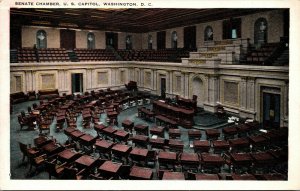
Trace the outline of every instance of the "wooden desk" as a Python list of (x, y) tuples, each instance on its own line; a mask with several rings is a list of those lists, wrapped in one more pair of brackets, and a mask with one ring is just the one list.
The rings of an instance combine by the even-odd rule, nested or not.
[(258, 180), (251, 174), (232, 174), (232, 179), (235, 180)]
[(98, 136), (101, 134), (103, 129), (107, 127), (106, 126), (102, 124), (94, 124), (94, 130), (96, 131)]
[(185, 178), (184, 173), (178, 172), (170, 172), (166, 171), (165, 173), (164, 171), (163, 178), (161, 179), (166, 180), (185, 180)]
[(228, 151), (230, 147), (229, 143), (227, 141), (223, 140), (214, 140), (213, 142), (212, 140), (212, 145), (214, 149), (214, 152), (223, 151)]
[(60, 145), (54, 142), (51, 142), (47, 144), (42, 147), (42, 150), (49, 156), (56, 154), (61, 151), (65, 149)]
[(263, 137), (265, 136), (259, 135), (255, 135), (257, 136), (249, 136), (248, 139), (249, 137), (249, 142), (251, 143), (253, 147), (267, 146), (267, 138)]
[(206, 140), (194, 140), (193, 143), (194, 151), (197, 152), (209, 152), (210, 148), (210, 142)]
[(150, 119), (154, 120), (153, 119), (155, 115), (156, 114), (149, 109), (142, 107), (140, 108), (138, 108), (138, 116), (142, 118), (144, 118), (148, 120), (152, 120)]
[(219, 130), (215, 129), (208, 129), (206, 130), (205, 130), (207, 138), (207, 140), (215, 139), (219, 139), (217, 138), (221, 135), (220, 134)]
[(172, 149), (176, 150), (183, 151), (184, 146), (184, 142), (182, 140), (176, 139), (169, 139), (169, 145), (170, 149)]
[(118, 131), (114, 132), (113, 136), (119, 141), (127, 142), (127, 141), (129, 137), (129, 133), (123, 130), (116, 130)]
[(259, 152), (255, 153), (251, 153), (252, 159), (253, 157), (254, 165), (257, 167), (264, 167), (273, 166), (274, 164), (275, 159), (270, 153), (266, 152)]
[(99, 171), (104, 174), (103, 175), (107, 177), (112, 176), (114, 177), (115, 176), (118, 174), (122, 165), (121, 163), (117, 163), (110, 161), (106, 161), (99, 167)]
[(113, 126), (109, 126), (106, 128), (102, 129), (103, 134), (112, 138), (113, 138), (114, 133), (117, 131), (117, 130), (112, 127)]
[(177, 121), (171, 119), (165, 116), (161, 115), (156, 115), (155, 117), (156, 121), (156, 125), (157, 124), (161, 126), (162, 124), (163, 126), (162, 121), (166, 127), (171, 128), (177, 128), (178, 125)]
[(167, 162), (174, 163), (177, 161), (177, 154), (174, 152), (168, 152), (160, 151), (158, 155), (158, 161), (164, 163), (169, 163)]
[(153, 175), (152, 169), (148, 168), (144, 168), (136, 166), (133, 166), (129, 175), (130, 177), (130, 179), (135, 180), (151, 180)]
[(133, 148), (130, 153), (131, 154), (129, 154), (132, 159), (132, 160), (141, 161), (145, 161), (147, 157), (148, 153), (148, 150), (147, 149), (137, 148)]
[(76, 164), (80, 166), (79, 167), (90, 169), (91, 169), (96, 162), (96, 159), (95, 159), (88, 155), (84, 155), (82, 156), (76, 160), (75, 161)]
[(145, 146), (148, 144), (148, 140), (149, 140), (148, 136), (140, 135), (134, 135), (131, 139), (133, 143), (140, 145)]
[(69, 127), (65, 129), (64, 130), (65, 135), (70, 136), (71, 136), (71, 134), (72, 132), (78, 130), (75, 128)]
[(219, 180), (219, 176), (216, 174), (196, 174), (196, 180)]
[(250, 146), (249, 139), (247, 138), (239, 138), (235, 139), (230, 139), (228, 140), (231, 147), (234, 148), (238, 149), (248, 147)]
[(201, 137), (201, 131), (199, 130), (188, 130), (188, 133), (189, 139), (199, 139), (200, 141)]
[(95, 142), (96, 141), (96, 137), (94, 137), (88, 134), (84, 134), (84, 135), (79, 137), (79, 141), (85, 146), (92, 146)]
[(99, 152), (105, 152), (103, 153), (109, 152), (113, 145), (113, 143), (108, 141), (104, 139), (103, 140), (97, 139), (96, 140), (96, 141), (94, 145), (97, 146), (95, 147), (101, 151)]
[(149, 140), (149, 144), (154, 148), (163, 148), (163, 147), (165, 144), (165, 139), (161, 138), (155, 138), (157, 139), (150, 138)]
[(117, 144), (113, 146), (112, 149), (112, 153), (119, 156), (127, 156), (131, 150), (132, 148), (129, 146), (121, 144)]
[(242, 166), (245, 167), (250, 168), (250, 167), (252, 164), (253, 159), (252, 158), (250, 154), (248, 153), (231, 153), (230, 156), (231, 157), (231, 161), (233, 164), (234, 170), (238, 167)]
[(226, 127), (222, 129), (222, 131), (224, 135), (225, 138), (232, 137), (239, 132), (238, 131), (238, 130), (236, 126), (232, 126), (230, 127)]
[(148, 137), (148, 126), (147, 125), (139, 124), (134, 126), (134, 130), (135, 130), (137, 134), (147, 135)]
[(131, 133), (134, 126), (134, 123), (131, 121), (127, 119), (123, 121), (122, 124), (122, 125), (127, 132), (128, 129)]
[(224, 163), (224, 159), (220, 156), (222, 155), (214, 154), (210, 154), (204, 153), (206, 154), (201, 154), (202, 161), (204, 164), (205, 165), (210, 165), (217, 166), (221, 167)]
[(198, 164), (199, 166), (199, 158), (198, 154), (194, 153), (182, 153), (180, 157), (180, 162), (183, 164)]
[(169, 129), (169, 137), (172, 138), (180, 138), (181, 136), (181, 130), (179, 129)]
[(78, 130), (76, 130), (70, 133), (70, 137), (74, 140), (77, 141), (79, 138), (80, 137), (86, 134)]
[(54, 141), (45, 136), (40, 136), (34, 139), (34, 145), (39, 148), (49, 143), (53, 142)]
[(161, 126), (154, 126), (150, 128), (150, 134), (155, 135), (162, 137), (164, 137), (164, 130), (165, 128)]
[(63, 161), (61, 162), (68, 162), (68, 163), (73, 161), (79, 157), (80, 155), (79, 153), (71, 149), (66, 149), (64, 150), (58, 154), (58, 158), (61, 160)]

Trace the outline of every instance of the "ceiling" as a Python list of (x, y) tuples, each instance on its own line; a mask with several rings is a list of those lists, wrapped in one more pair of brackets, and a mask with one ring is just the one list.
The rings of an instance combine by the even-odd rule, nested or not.
[(10, 10), (11, 18), (11, 27), (18, 27), (24, 25), (56, 27), (78, 29), (85, 29), (111, 31), (133, 32), (137, 33), (155, 31), (182, 26), (186, 26), (204, 22), (229, 18), (270, 10), (271, 9), (221, 9), (217, 8), (205, 9), (185, 9), (171, 8), (163, 9), (159, 8), (151, 9), (37, 9), (13, 8)]

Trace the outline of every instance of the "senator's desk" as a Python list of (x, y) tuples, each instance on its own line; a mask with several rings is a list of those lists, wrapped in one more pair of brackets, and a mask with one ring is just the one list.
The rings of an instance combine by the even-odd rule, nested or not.
[(78, 141), (80, 139), (78, 138), (82, 136), (86, 134), (78, 130), (74, 130), (76, 131), (72, 131), (70, 134), (71, 139), (75, 141)]
[(131, 137), (132, 142), (138, 146), (146, 147), (148, 143), (149, 137), (144, 135), (133, 135), (135, 136)]
[(250, 136), (248, 137), (249, 139), (250, 144), (252, 145), (252, 149), (256, 150), (262, 148), (264, 149), (267, 145), (268, 146), (267, 138), (263, 137), (265, 136), (260, 135), (256, 135), (254, 136)]
[(135, 161), (146, 161), (147, 156), (148, 154), (148, 150), (146, 149), (138, 148), (136, 147), (131, 150), (129, 155), (132, 160)]
[(116, 177), (120, 171), (122, 164), (123, 163), (117, 163), (110, 161), (105, 161), (99, 168), (100, 173), (105, 177)]
[(84, 135), (79, 137), (79, 142), (83, 145), (89, 147), (90, 147), (95, 143), (96, 139), (96, 137), (94, 137), (88, 134), (84, 134)]
[(181, 130), (179, 129), (169, 129), (169, 137), (172, 138), (180, 138), (181, 136)]
[(42, 150), (48, 155), (46, 156), (50, 156), (58, 153), (63, 150), (65, 149), (59, 144), (53, 141), (54, 142), (51, 142), (43, 146), (42, 145)]
[(222, 129), (223, 135), (224, 133), (224, 138), (226, 139), (230, 138), (234, 138), (234, 137), (238, 132), (238, 130), (236, 126), (229, 126), (231, 127), (226, 127)]
[(193, 143), (194, 151), (197, 152), (209, 152), (210, 148), (210, 142), (206, 140), (194, 140)]
[(63, 162), (68, 162), (68, 163), (72, 162), (78, 158), (80, 157), (80, 153), (79, 153), (72, 149), (66, 149), (57, 154), (59, 160), (61, 160)]
[(134, 126), (134, 123), (130, 120), (126, 119), (122, 122), (122, 126), (125, 128), (123, 129), (127, 131), (128, 129), (132, 134), (132, 130)]
[(150, 138), (149, 140), (149, 144), (150, 144), (152, 148), (156, 148), (160, 149), (164, 148), (162, 147), (165, 146), (165, 139), (157, 137), (158, 138), (153, 139), (155, 138)]
[(118, 157), (123, 157), (127, 158), (132, 148), (129, 146), (121, 144), (117, 144), (113, 146), (111, 150), (113, 155), (117, 156)]
[(118, 142), (123, 142), (121, 141), (126, 142), (127, 142), (127, 141), (129, 137), (129, 133), (123, 130), (117, 130), (116, 133), (115, 131), (113, 135), (114, 137)]
[(111, 138), (113, 138), (114, 133), (117, 131), (117, 130), (112, 127), (113, 126), (109, 126), (106, 128), (102, 129), (102, 132), (105, 137), (107, 137), (107, 136)]
[(235, 150), (237, 151), (246, 149), (249, 150), (250, 143), (248, 138), (244, 137), (245, 138), (229, 139), (228, 141), (230, 145), (231, 146), (233, 151)]
[(212, 146), (214, 150), (214, 153), (218, 153), (228, 151), (230, 147), (229, 143), (225, 140), (216, 140), (212, 141)]
[(201, 136), (201, 131), (199, 130), (188, 130), (188, 136), (190, 140), (195, 140), (196, 139), (200, 140)]
[(207, 140), (214, 140), (219, 139), (217, 138), (221, 135), (220, 134), (219, 130), (215, 129), (206, 129), (205, 132), (206, 132)]
[(216, 174), (197, 174), (195, 175), (196, 179), (197, 180), (219, 180), (219, 176)]
[(75, 160), (75, 164), (81, 169), (85, 168), (89, 170), (94, 167), (94, 166), (96, 163), (96, 159), (88, 155), (84, 155)]
[(137, 166), (133, 166), (131, 169), (131, 170), (129, 175), (130, 179), (135, 180), (151, 180), (153, 176), (153, 174), (152, 169), (148, 168), (139, 167)]
[(99, 150), (100, 154), (108, 154), (110, 159), (111, 155), (110, 157), (111, 154), (110, 151), (114, 144), (111, 142), (104, 139), (103, 140), (97, 139), (96, 140), (95, 144), (94, 144), (97, 150)]
[(182, 152), (184, 153), (179, 154), (179, 160), (184, 170), (185, 169), (193, 169), (198, 170), (199, 164), (200, 166), (200, 161), (199, 157), (197, 153), (188, 153)]
[(186, 109), (170, 105), (166, 103), (156, 100), (154, 101), (153, 102), (153, 110), (157, 115), (161, 115), (163, 114), (167, 116), (171, 116), (175, 118), (177, 123), (184, 127), (189, 128), (191, 128), (194, 124), (193, 118), (195, 111), (194, 109)]
[(147, 120), (153, 120), (155, 115), (155, 113), (151, 111), (151, 110), (144, 107), (140, 107), (139, 109), (138, 107), (138, 116)]
[(102, 131), (105, 127), (106, 129), (106, 126), (102, 124), (94, 124), (94, 129), (97, 133), (98, 136), (100, 136), (103, 131)]
[(224, 164), (225, 162), (221, 155), (215, 154), (202, 153), (201, 156), (202, 170), (212, 170), (217, 169), (218, 172), (220, 172), (221, 168)]
[(249, 171), (249, 169), (252, 165), (253, 160), (250, 153), (230, 153), (230, 156), (233, 167), (233, 170), (236, 171), (236, 169), (240, 168), (241, 167), (246, 167)]
[(34, 145), (39, 148), (51, 142), (53, 142), (53, 140), (48, 138), (49, 137), (44, 136), (40, 136), (34, 139)]
[(150, 134), (152, 135), (156, 135), (160, 137), (164, 137), (164, 130), (165, 128), (161, 126), (154, 126), (150, 128)]
[(158, 159), (159, 165), (164, 164), (170, 164), (174, 165), (174, 164), (177, 160), (177, 154), (174, 152), (170, 152), (160, 151), (158, 155)]
[(148, 125), (140, 124), (134, 126), (134, 130), (136, 131), (136, 134), (147, 135), (148, 137), (149, 132), (148, 134), (149, 126)]
[(169, 146), (170, 150), (181, 151), (182, 153), (184, 146), (184, 142), (182, 140), (176, 139), (169, 139)]
[(263, 168), (267, 170), (267, 171), (274, 166), (275, 159), (270, 153), (266, 152), (259, 152), (255, 153), (251, 153), (251, 155), (253, 159), (254, 168)]
[(69, 128), (64, 129), (65, 136), (66, 134), (69, 138), (70, 137), (72, 132), (77, 130), (78, 129), (71, 127), (67, 127)]
[(233, 180), (257, 180), (254, 175), (250, 174), (232, 174), (231, 176)]
[(184, 173), (180, 172), (171, 172), (165, 171), (167, 172), (164, 172), (162, 179), (165, 180), (185, 180), (185, 178)]

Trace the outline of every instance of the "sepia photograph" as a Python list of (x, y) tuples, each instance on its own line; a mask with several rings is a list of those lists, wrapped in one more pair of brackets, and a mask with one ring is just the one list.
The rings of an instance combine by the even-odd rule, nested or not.
[[(1, 180), (0, 188), (18, 188), (30, 182), (30, 188), (48, 189), (58, 182), (54, 187), (61, 189), (58, 184), (65, 185), (67, 189), (153, 189), (157, 187), (161, 189), (227, 189), (223, 185), (232, 185), (239, 189), (266, 188), (280, 189), (285, 188), (300, 189), (294, 173), (299, 170), (297, 147), (300, 132), (293, 120), (299, 113), (299, 101), (293, 99), (298, 87), (290, 88), (290, 84), (297, 85), (292, 75), (299, 74), (299, 67), (292, 70), (298, 49), (292, 49), (296, 44), (293, 38), (298, 38), (291, 31), (295, 17), (292, 3), (284, 6), (239, 7), (235, 6), (220, 8), (197, 5), (188, 8), (181, 4), (174, 6), (156, 2), (102, 2), (81, 2), (75, 1), (63, 2), (15, 1), (7, 7), (7, 43), (5, 47), (8, 73), (5, 77), (7, 94), (4, 100), (6, 118), (5, 136), (6, 154), (0, 153), (7, 161), (5, 178)], [(245, 181), (250, 187), (238, 185)], [(20, 185), (12, 185), (15, 181)]]

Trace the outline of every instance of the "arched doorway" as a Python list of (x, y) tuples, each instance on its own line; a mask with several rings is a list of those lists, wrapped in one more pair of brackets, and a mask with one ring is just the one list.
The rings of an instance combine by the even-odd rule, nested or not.
[(203, 107), (204, 97), (204, 86), (203, 82), (199, 77), (195, 77), (192, 82), (192, 95), (196, 95), (197, 97), (197, 106)]
[(264, 18), (260, 18), (256, 20), (254, 27), (254, 44), (259, 47), (261, 45), (265, 43), (267, 43), (268, 24), (266, 19)]

